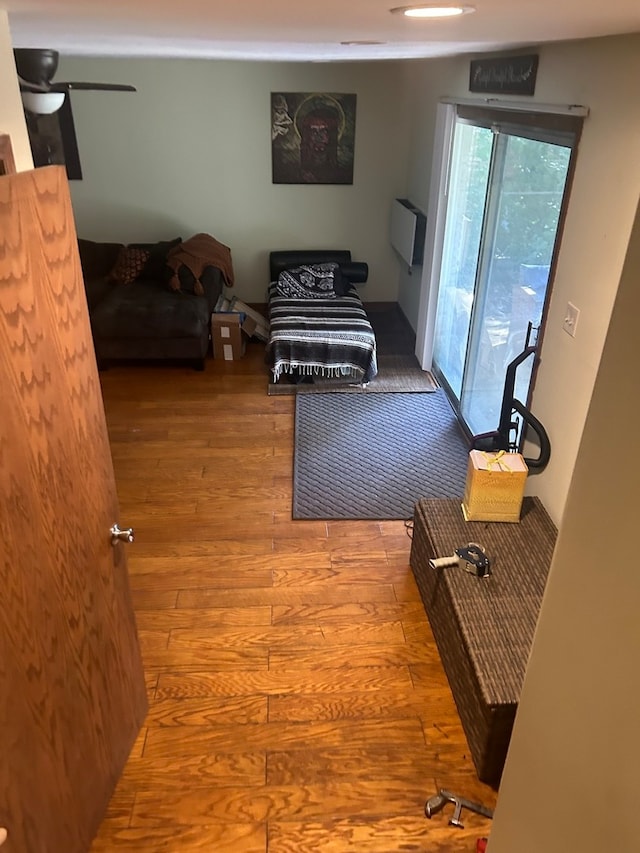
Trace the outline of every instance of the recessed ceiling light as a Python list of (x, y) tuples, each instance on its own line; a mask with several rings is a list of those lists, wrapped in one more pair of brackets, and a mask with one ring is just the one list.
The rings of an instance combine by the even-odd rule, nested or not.
[(401, 14), (408, 17), (421, 18), (444, 18), (453, 17), (475, 12), (475, 8), (471, 6), (455, 5), (424, 5), (420, 6), (407, 6), (392, 8), (390, 11), (395, 14)]
[(382, 45), (387, 43), (382, 41), (368, 40), (352, 40), (350, 41), (341, 41), (340, 44), (346, 46), (363, 46)]

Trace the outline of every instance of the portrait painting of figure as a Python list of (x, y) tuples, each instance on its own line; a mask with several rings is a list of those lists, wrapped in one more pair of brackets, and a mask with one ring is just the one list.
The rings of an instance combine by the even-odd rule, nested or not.
[(272, 181), (276, 184), (353, 184), (355, 131), (356, 94), (310, 93), (271, 93), (271, 106)]

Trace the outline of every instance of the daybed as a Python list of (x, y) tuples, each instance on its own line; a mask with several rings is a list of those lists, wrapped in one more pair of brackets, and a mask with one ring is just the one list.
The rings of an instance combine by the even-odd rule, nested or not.
[(365, 384), (375, 377), (377, 368), (375, 335), (355, 285), (367, 281), (368, 267), (366, 263), (352, 261), (348, 250), (301, 250), (297, 251), (275, 251), (270, 253), (270, 282), (268, 300), (270, 331), (266, 355), (275, 382), (285, 374), (295, 379), (319, 377), (347, 379)]

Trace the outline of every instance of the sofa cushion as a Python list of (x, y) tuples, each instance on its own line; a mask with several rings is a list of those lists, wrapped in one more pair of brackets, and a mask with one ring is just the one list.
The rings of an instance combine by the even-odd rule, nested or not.
[(120, 251), (125, 246), (121, 243), (104, 243), (78, 238), (78, 246), (81, 265), (85, 282), (95, 279), (106, 278), (114, 266)]
[(110, 281), (108, 277), (103, 277), (85, 280), (85, 290), (89, 311), (92, 312), (100, 301), (115, 287), (117, 286), (114, 282)]
[(210, 311), (206, 299), (167, 289), (154, 282), (134, 281), (126, 287), (114, 287), (91, 312), (91, 323), (94, 336), (98, 338), (129, 339), (153, 339), (189, 337), (199, 337), (210, 322)]

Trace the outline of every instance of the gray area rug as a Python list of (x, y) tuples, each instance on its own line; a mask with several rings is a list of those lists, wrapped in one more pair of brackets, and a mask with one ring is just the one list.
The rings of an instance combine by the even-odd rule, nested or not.
[(463, 498), (468, 456), (468, 445), (442, 389), (430, 394), (331, 394), (297, 395), (296, 401), (293, 514), (294, 519), (408, 519), (412, 517), (414, 505), (420, 498)]
[(379, 373), (368, 385), (364, 386), (340, 379), (318, 379), (311, 383), (299, 383), (287, 382), (285, 375), (276, 383), (269, 383), (268, 392), (269, 396), (276, 395), (342, 393), (368, 394), (375, 393), (428, 393), (436, 391), (439, 387), (432, 374), (421, 369), (414, 355), (396, 355), (388, 354), (378, 356)]

